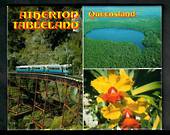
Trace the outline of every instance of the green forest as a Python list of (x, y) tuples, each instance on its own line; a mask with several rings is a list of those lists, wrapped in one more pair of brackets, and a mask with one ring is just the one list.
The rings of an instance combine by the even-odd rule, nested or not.
[[(42, 7), (37, 6), (31, 7), (33, 6), (16, 7), (12, 7), (12, 6), (8, 8), (8, 71), (15, 71), (15, 67), (19, 65), (30, 65), (53, 64), (72, 64), (73, 74), (76, 76), (80, 76), (82, 72), (82, 57), (81, 34), (81, 26), (79, 32), (73, 32), (72, 30), (68, 31), (54, 30), (14, 30), (13, 27), (13, 23), (11, 22), (18, 21), (22, 21), (20, 20), (19, 19), (19, 12), (22, 11), (67, 11), (76, 10), (81, 11), (81, 8), (65, 7), (61, 6), (55, 7), (40, 6)], [(56, 20), (52, 20), (53, 22), (58, 21)], [(64, 18), (63, 20), (60, 21), (64, 21)]]
[[(99, 21), (91, 21), (85, 22), (84, 27), (85, 25), (84, 32), (84, 66), (87, 68), (99, 68), (108, 67), (112, 68), (117, 67), (127, 67), (132, 68), (137, 67), (141, 68), (145, 67), (146, 68), (161, 67), (161, 51), (162, 47), (161, 26), (161, 20), (156, 17), (147, 17), (145, 18), (139, 18), (123, 20), (114, 20), (105, 22)], [(89, 32), (94, 29), (98, 29), (99, 28), (123, 28), (136, 30), (144, 33), (144, 38), (142, 42), (144, 46), (142, 50), (133, 43), (129, 42), (116, 42), (105, 40), (96, 40), (85, 37), (88, 31)]]

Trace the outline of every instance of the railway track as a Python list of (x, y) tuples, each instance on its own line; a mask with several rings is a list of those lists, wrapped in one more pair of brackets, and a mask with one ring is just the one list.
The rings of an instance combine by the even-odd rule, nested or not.
[(74, 77), (70, 75), (55, 74), (50, 74), (36, 73), (25, 73), (21, 72), (23, 73), (19, 72), (10, 72), (7, 74), (17, 76), (23, 78), (39, 78), (37, 79), (47, 78), (49, 80), (55, 81), (59, 79), (65, 80), (69, 82), (83, 83), (82, 82), (82, 78)]

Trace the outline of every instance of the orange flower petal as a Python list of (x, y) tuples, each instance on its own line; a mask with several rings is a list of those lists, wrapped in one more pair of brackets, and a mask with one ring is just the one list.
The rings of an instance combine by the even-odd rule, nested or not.
[(121, 124), (121, 128), (124, 129), (129, 129), (134, 128), (132, 129), (137, 129), (141, 127), (140, 123), (135, 119), (133, 118), (125, 118), (123, 122)]

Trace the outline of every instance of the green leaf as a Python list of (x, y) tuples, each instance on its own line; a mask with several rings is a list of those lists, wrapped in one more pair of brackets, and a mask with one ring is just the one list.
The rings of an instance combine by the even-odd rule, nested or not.
[(134, 78), (134, 70), (132, 70), (129, 74), (130, 79), (131, 78)]
[(105, 102), (101, 102), (96, 105), (100, 108), (106, 106)]
[(160, 94), (162, 93), (160, 91), (156, 91), (151, 94), (161, 99), (162, 97)]
[(53, 122), (54, 122), (52, 118), (46, 118), (44, 123), (46, 128), (50, 128), (50, 127), (52, 123)]
[(160, 117), (157, 115), (153, 125), (152, 130), (156, 130), (160, 122)]
[(100, 76), (100, 74), (94, 70), (91, 70), (92, 75), (96, 78)]
[(140, 87), (131, 91), (131, 92), (133, 96), (136, 95), (146, 92), (161, 88), (161, 83), (159, 82), (153, 82), (148, 84), (147, 84)]
[(107, 74), (107, 70), (95, 69), (95, 72), (97, 72), (99, 76), (106, 76), (107, 78), (108, 72)]
[(55, 116), (52, 122), (51, 121), (50, 129), (57, 129), (61, 127), (62, 120), (62, 116)]

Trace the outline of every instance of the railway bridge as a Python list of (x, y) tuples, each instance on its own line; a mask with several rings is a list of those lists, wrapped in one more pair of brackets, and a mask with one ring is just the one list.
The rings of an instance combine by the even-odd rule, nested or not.
[(81, 120), (82, 110), (82, 79), (80, 78), (69, 76), (49, 74), (35, 73), (23, 73), (9, 72), (8, 75), (8, 113), (12, 114), (11, 118), (16, 119), (22, 118), (26, 115), (31, 115), (31, 119), (33, 128), (44, 129), (48, 128), (46, 120), (54, 120), (56, 117), (60, 119), (57, 122), (59, 126), (55, 126), (49, 127), (55, 129), (60, 129), (64, 128), (70, 124), (82, 121)]

